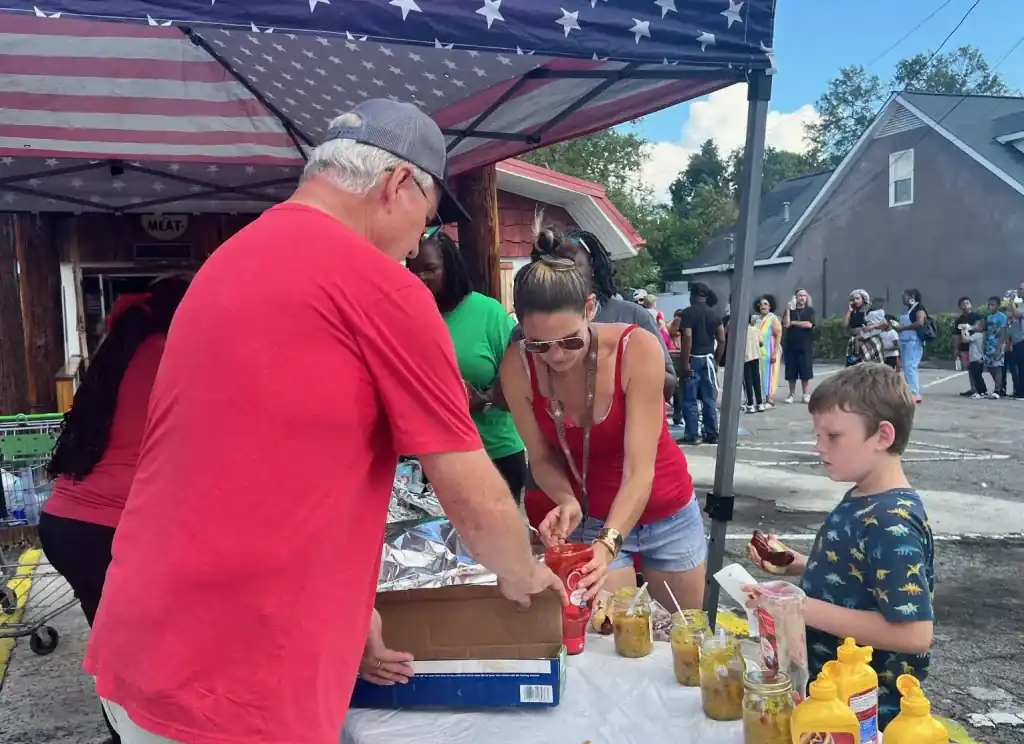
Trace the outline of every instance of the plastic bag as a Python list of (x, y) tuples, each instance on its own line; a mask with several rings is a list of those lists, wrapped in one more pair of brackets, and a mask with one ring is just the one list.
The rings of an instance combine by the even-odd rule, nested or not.
[(799, 587), (784, 581), (772, 581), (758, 584), (757, 613), (762, 662), (761, 667), (767, 671), (775, 670), (783, 672), (791, 678), (795, 698), (802, 701), (806, 695), (809, 674), (804, 613), (806, 595)]

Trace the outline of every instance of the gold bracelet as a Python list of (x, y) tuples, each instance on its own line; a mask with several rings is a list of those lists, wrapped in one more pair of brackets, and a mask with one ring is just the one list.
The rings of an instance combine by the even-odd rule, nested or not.
[(591, 543), (594, 545), (600, 544), (608, 550), (612, 559), (616, 558), (618, 553), (614, 541), (608, 537), (598, 537)]

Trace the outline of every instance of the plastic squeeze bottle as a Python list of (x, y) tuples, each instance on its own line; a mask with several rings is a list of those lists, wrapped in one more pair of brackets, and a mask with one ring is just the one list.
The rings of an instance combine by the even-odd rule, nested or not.
[(861, 744), (879, 744), (878, 706), (879, 702), (878, 687), (878, 675), (870, 665), (873, 650), (870, 646), (859, 647), (853, 638), (846, 638), (838, 650), (838, 660), (827, 662), (822, 672), (837, 685), (840, 699), (847, 704), (860, 722), (860, 734)]
[(920, 683), (916, 677), (904, 674), (897, 679), (897, 688), (901, 695), (900, 712), (886, 728), (884, 732), (884, 744), (949, 744), (949, 735), (945, 726), (930, 714), (930, 703), (924, 694)]
[(809, 685), (809, 696), (795, 708), (791, 721), (791, 734), (792, 744), (807, 744), (811, 742), (832, 742), (832, 744), (861, 744), (860, 732), (861, 728), (856, 715), (839, 697), (838, 686), (823, 673)]

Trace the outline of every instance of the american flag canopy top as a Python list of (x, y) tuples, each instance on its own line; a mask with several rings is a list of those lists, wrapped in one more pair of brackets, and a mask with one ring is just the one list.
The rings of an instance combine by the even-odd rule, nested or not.
[(110, 2), (103, 0), (34, 3), (0, 0), (0, 211), (158, 211), (162, 206), (185, 211), (256, 212), (287, 196), (302, 165), (304, 152), (318, 141), (331, 118), (369, 96), (411, 101), (430, 114), (448, 135), (452, 174), (508, 158), (542, 145), (596, 131), (744, 80), (752, 70), (774, 71), (772, 40), (773, 0), (374, 0), (214, 0), (210, 2)]

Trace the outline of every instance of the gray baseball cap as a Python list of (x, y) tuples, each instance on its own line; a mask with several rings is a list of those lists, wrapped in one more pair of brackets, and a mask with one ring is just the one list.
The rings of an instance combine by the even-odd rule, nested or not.
[(441, 193), (438, 211), (439, 221), (445, 224), (470, 220), (468, 213), (454, 197), (446, 183), (446, 145), (444, 136), (437, 124), (414, 104), (383, 99), (367, 99), (347, 113), (355, 116), (342, 116), (342, 121), (329, 129), (324, 141), (339, 139), (350, 139), (385, 151), (421, 169), (433, 177)]

